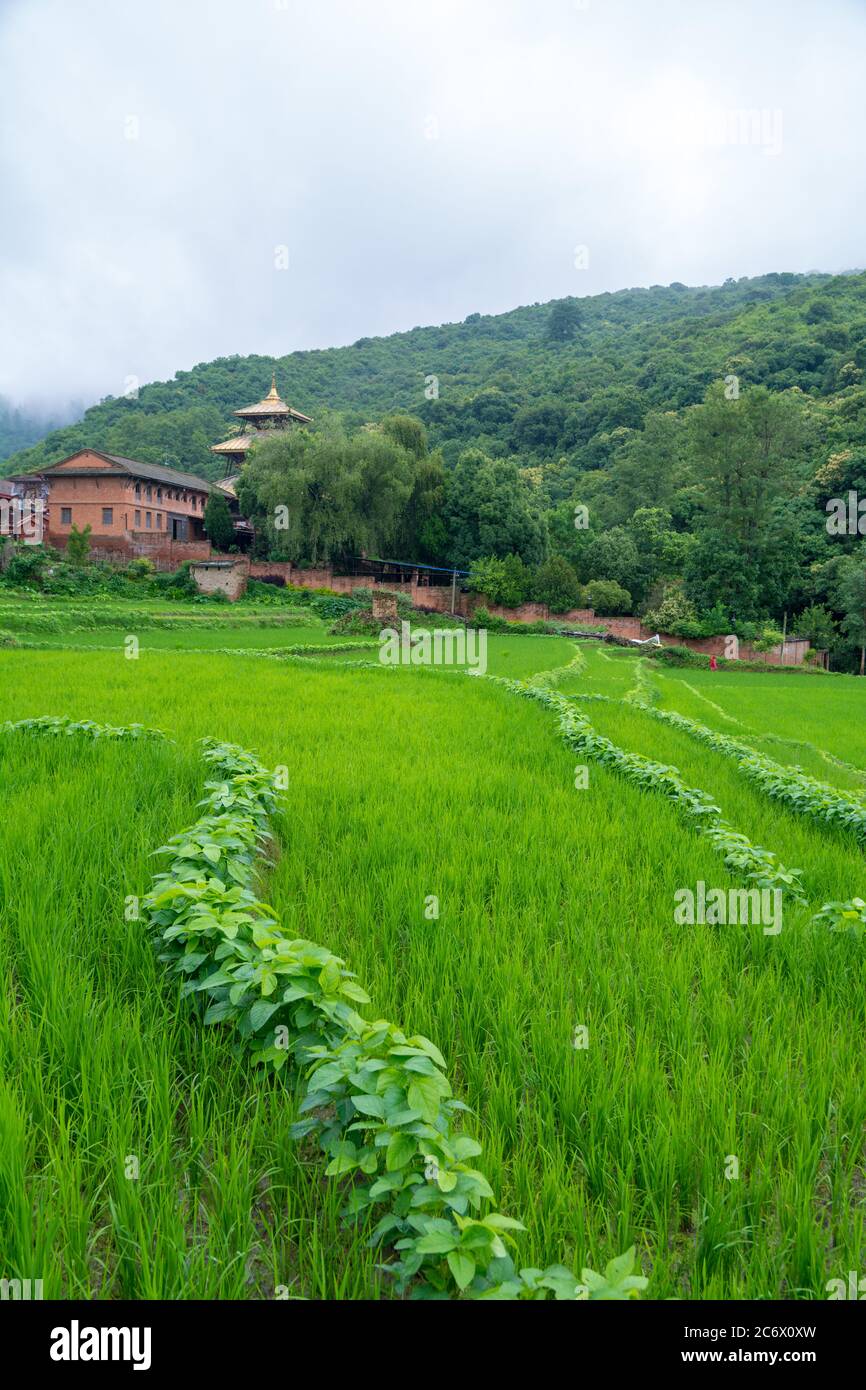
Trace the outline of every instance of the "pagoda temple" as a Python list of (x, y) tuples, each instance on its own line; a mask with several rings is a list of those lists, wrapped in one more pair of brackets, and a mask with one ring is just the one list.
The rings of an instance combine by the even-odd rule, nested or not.
[(238, 473), (250, 448), (274, 429), (284, 429), (299, 425), (310, 425), (313, 419), (289, 406), (278, 394), (274, 372), (270, 391), (264, 399), (253, 405), (232, 412), (244, 422), (245, 428), (237, 435), (211, 447), (211, 451), (226, 460), (226, 479)]

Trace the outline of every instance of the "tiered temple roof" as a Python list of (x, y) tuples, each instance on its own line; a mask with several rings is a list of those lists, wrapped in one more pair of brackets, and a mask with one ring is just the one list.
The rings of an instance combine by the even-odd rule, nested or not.
[(212, 452), (228, 458), (229, 462), (242, 461), (247, 451), (260, 439), (267, 436), (272, 428), (284, 428), (293, 425), (307, 425), (312, 423), (312, 417), (307, 416), (291, 407), (278, 395), (274, 372), (270, 391), (264, 399), (250, 406), (232, 412), (251, 426), (242, 433), (210, 447)]
[(274, 373), (272, 377), (272, 385), (267, 397), (255, 404), (235, 411), (236, 416), (256, 422), (267, 418), (278, 419), (291, 419), (304, 424), (308, 424), (312, 422), (311, 418), (295, 410), (284, 402), (277, 392)]

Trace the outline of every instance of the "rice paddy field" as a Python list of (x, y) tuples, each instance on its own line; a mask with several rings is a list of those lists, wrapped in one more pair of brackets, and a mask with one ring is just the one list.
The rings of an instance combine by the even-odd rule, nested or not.
[[(46, 1298), (223, 1299), (387, 1299), (407, 1296), (384, 1267), (393, 1255), (370, 1238), (381, 1211), (346, 1221), (348, 1181), (308, 1138), (291, 1136), (304, 1095), (303, 1070), (253, 1067), (230, 1026), (206, 1024), (160, 960), (134, 911), (161, 864), (153, 852), (197, 819), (206, 777), (199, 739), (236, 743), (286, 776), (256, 885), (289, 936), (319, 943), (344, 960), (372, 1001), (360, 1011), (433, 1041), (482, 1153), (471, 1161), (491, 1185), (497, 1211), (519, 1220), (517, 1267), (600, 1270), (633, 1245), (644, 1299), (825, 1299), (827, 1281), (864, 1267), (864, 1006), (866, 981), (862, 929), (834, 930), (820, 909), (866, 895), (859, 807), (866, 818), (866, 682), (851, 678), (675, 670), (614, 647), (553, 637), (489, 635), (486, 679), (456, 669), (381, 668), (375, 646), (347, 642), (306, 614), (174, 611), (163, 625), (146, 607), (136, 627), (126, 604), (102, 626), (56, 599), (29, 622), (16, 610), (10, 645), (0, 649), (0, 724), (50, 715), (163, 730), (166, 739), (47, 737), (9, 728), (0, 733), (0, 1209), (0, 1267), (11, 1277), (43, 1279)], [(683, 783), (708, 794), (728, 825), (797, 876), (777, 935), (759, 923), (681, 925), (674, 917), (678, 891), (701, 882), (727, 891), (746, 882), (653, 775), (641, 783), (620, 763), (576, 751), (563, 734), (563, 711), (572, 711), (618, 749), (678, 769)], [(730, 752), (661, 717), (670, 712), (746, 746), (791, 774), (796, 766), (854, 809), (845, 824), (768, 790)], [(473, 1292), (463, 1266), (452, 1260), (456, 1297)]]

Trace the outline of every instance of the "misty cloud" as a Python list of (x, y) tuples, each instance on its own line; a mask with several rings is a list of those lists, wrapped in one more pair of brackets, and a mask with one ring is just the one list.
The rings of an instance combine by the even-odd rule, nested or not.
[(702, 284), (772, 270), (844, 269), (862, 265), (865, 8), (858, 0), (765, 0), (712, 6), (689, 0), (430, 0), (314, 0), (150, 0), (146, 6), (106, 0), (8, 0), (0, 16), (3, 217), (0, 221), (0, 395), (39, 404), (121, 393), (130, 376), (145, 382), (221, 355), (327, 346), (550, 298), (676, 280)]

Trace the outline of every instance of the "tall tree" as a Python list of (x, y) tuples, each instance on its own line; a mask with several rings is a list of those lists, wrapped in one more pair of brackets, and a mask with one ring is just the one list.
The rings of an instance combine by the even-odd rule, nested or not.
[(227, 500), (220, 492), (215, 491), (210, 494), (204, 511), (203, 522), (205, 532), (217, 551), (227, 551), (235, 540), (234, 525)]
[(350, 437), (333, 421), (326, 428), (319, 431), (280, 431), (254, 447), (237, 486), (240, 508), (265, 529), (274, 555), (312, 566), (343, 560), (360, 553), (373, 554), (392, 547), (404, 508), (413, 488), (414, 457), (380, 429), (365, 429)]
[(531, 495), (514, 462), (507, 460), (491, 460), (479, 450), (468, 450), (461, 454), (448, 486), (447, 509), (452, 562), (461, 568), (469, 568), (474, 560), (483, 556), (504, 557), (512, 553), (519, 555), (526, 565), (535, 565), (544, 558), (546, 543), (545, 529), (531, 502)]
[(556, 343), (571, 342), (576, 338), (581, 326), (581, 314), (576, 299), (568, 298), (554, 302), (548, 320), (545, 335), (548, 341)]
[(861, 549), (860, 553), (847, 559), (841, 570), (838, 588), (838, 602), (843, 614), (842, 627), (851, 641), (855, 642), (860, 650), (859, 675), (866, 675), (866, 558)]

